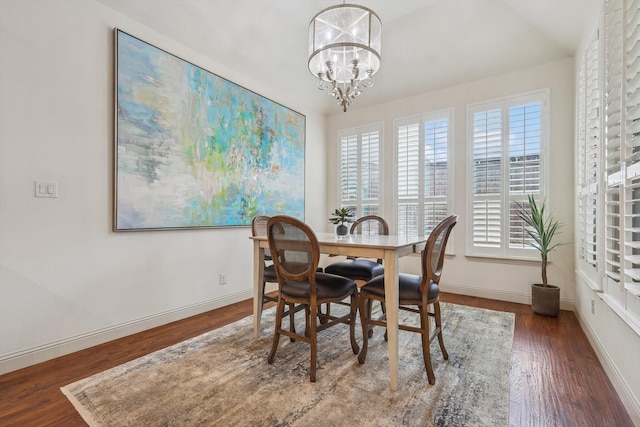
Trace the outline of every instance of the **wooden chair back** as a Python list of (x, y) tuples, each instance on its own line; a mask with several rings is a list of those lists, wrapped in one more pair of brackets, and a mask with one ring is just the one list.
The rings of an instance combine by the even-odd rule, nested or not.
[(431, 281), (437, 284), (439, 284), (443, 266), (446, 246), (450, 233), (456, 224), (458, 219), (458, 215), (451, 215), (439, 223), (431, 232), (427, 241), (426, 246), (422, 253), (422, 275), (421, 292), (425, 295)]
[(283, 281), (300, 281), (309, 280), (312, 288), (310, 292), (315, 293), (315, 276), (320, 257), (318, 240), (311, 228), (303, 222), (295, 218), (284, 215), (278, 215), (270, 218), (267, 225), (267, 233), (271, 254), (276, 270), (279, 283)]
[(355, 221), (352, 225), (350, 230), (351, 234), (380, 235), (389, 235), (389, 227), (386, 221), (382, 217), (374, 215), (368, 215), (360, 218)]
[[(351, 234), (376, 235), (389, 235), (389, 227), (386, 221), (382, 217), (374, 215), (367, 215), (356, 220), (352, 225), (350, 230)], [(382, 264), (383, 260), (378, 258), (377, 263)], [(355, 259), (355, 257), (351, 257), (350, 259)]]

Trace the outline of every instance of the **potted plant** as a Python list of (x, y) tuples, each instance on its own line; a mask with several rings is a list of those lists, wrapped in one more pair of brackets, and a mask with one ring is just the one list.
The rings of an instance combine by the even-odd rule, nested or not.
[(336, 230), (336, 234), (339, 236), (347, 236), (349, 233), (349, 227), (344, 223), (349, 223), (354, 222), (354, 214), (350, 208), (343, 208), (335, 209), (335, 210), (329, 220), (333, 224), (337, 225)]
[(542, 259), (542, 284), (532, 284), (532, 308), (535, 313), (548, 316), (557, 316), (559, 312), (559, 303), (560, 291), (559, 287), (549, 284), (547, 277), (547, 266), (549, 253), (564, 243), (551, 243), (555, 235), (563, 225), (550, 214), (546, 214), (546, 204), (543, 200), (539, 207), (533, 195), (528, 195), (528, 207), (523, 204), (519, 204), (519, 209), (518, 216), (528, 225), (525, 228), (532, 241), (527, 242), (533, 247), (539, 251)]

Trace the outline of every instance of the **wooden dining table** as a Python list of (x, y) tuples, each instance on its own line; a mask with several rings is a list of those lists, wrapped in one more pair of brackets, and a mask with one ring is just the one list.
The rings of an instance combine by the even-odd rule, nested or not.
[[(334, 233), (316, 233), (321, 253), (348, 256), (382, 259), (385, 270), (384, 283), (385, 291), (388, 340), (388, 346), (390, 385), (391, 391), (396, 391), (398, 387), (398, 297), (398, 262), (401, 257), (421, 251), (425, 247), (427, 236), (410, 237), (391, 235), (371, 235), (354, 234), (347, 237), (339, 237)], [(253, 236), (254, 250), (254, 293), (253, 297), (254, 331), (254, 337), (259, 338), (263, 296), (264, 251), (268, 246), (267, 236)]]

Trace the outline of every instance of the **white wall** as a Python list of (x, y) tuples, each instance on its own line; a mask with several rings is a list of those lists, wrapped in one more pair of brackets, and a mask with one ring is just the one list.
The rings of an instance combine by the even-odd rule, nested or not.
[[(603, 301), (599, 297), (578, 274), (576, 279), (576, 293), (575, 312), (601, 363), (635, 424), (640, 427), (640, 370), (638, 366), (640, 359), (640, 337)], [(594, 304), (594, 313), (591, 312), (592, 300)]]
[[(384, 122), (384, 154), (385, 194), (392, 194), (394, 175), (394, 119), (416, 114), (450, 108), (454, 108), (454, 182), (452, 188), (454, 192), (454, 212), (461, 216), (448, 245), (452, 245), (456, 255), (446, 260), (441, 284), (444, 291), (530, 304), (530, 284), (540, 281), (540, 264), (536, 262), (518, 262), (503, 260), (491, 260), (465, 257), (467, 217), (466, 208), (468, 196), (466, 191), (467, 139), (466, 116), (467, 104), (548, 88), (550, 92), (550, 165), (549, 206), (560, 221), (565, 224), (558, 241), (570, 242), (551, 255), (549, 270), (550, 282), (561, 287), (561, 308), (572, 309), (574, 298), (573, 219), (573, 198), (566, 196), (573, 194), (574, 66), (573, 59), (569, 58), (523, 70), (419, 95), (370, 108), (332, 115), (329, 119), (328, 141), (329, 151), (329, 188), (327, 202), (330, 207), (337, 204), (337, 130), (377, 122)], [(402, 258), (402, 270), (420, 274), (419, 256)], [(393, 218), (395, 205), (389, 200), (385, 200), (385, 218)], [(360, 96), (367, 97), (366, 91)]]
[[(176, 43), (94, 1), (52, 0), (44, 1), (0, 1), (0, 374), (147, 328), (251, 297), (252, 281), (250, 228), (112, 233), (113, 121), (113, 30), (114, 26), (307, 115), (307, 156), (316, 161), (306, 163), (306, 195), (323, 194), (325, 179), (325, 118), (300, 105), (292, 94), (273, 93), (260, 82), (252, 81), (235, 71), (232, 62), (215, 61)], [(319, 197), (306, 197), (306, 219), (313, 227), (325, 227), (325, 200)], [(34, 180), (56, 181), (59, 185), (58, 199), (34, 199)], [(218, 285), (219, 273), (228, 273), (228, 285)]]

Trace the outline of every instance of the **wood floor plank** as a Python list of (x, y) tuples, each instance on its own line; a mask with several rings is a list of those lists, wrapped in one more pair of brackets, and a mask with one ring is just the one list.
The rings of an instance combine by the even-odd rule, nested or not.
[[(510, 378), (510, 427), (592, 426), (633, 427), (631, 420), (606, 375), (573, 313), (562, 311), (557, 319), (532, 314), (531, 306), (451, 294), (441, 294), (442, 301), (501, 311), (513, 312), (516, 316)], [(152, 352), (231, 323), (252, 314), (252, 302), (248, 300), (84, 350), (24, 369), (0, 376), (0, 426), (82, 426), (86, 425), (71, 404), (61, 392), (60, 387)]]

